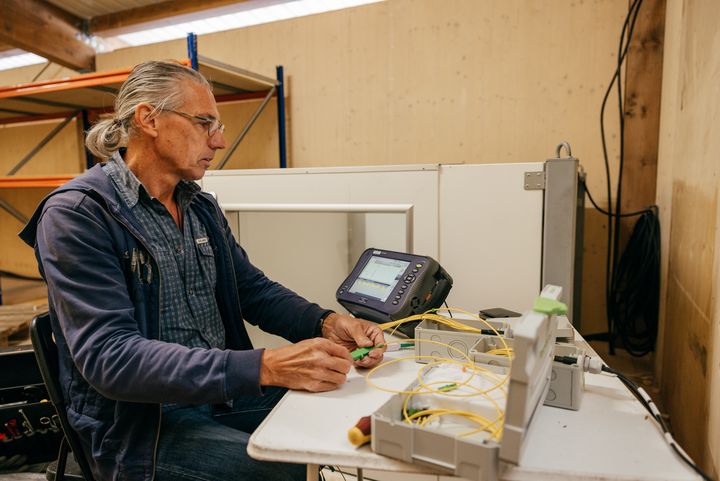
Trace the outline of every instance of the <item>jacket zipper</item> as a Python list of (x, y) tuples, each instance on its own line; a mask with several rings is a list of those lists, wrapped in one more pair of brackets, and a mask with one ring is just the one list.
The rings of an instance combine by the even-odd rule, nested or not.
[[(157, 456), (162, 418), (162, 404), (158, 404), (158, 420), (155, 440), (152, 458), (152, 472), (151, 481), (155, 481), (156, 472)], [(162, 302), (162, 290), (160, 289), (161, 283), (161, 272), (158, 266), (157, 280), (158, 286), (157, 322), (158, 336), (158, 340), (161, 340), (162, 336), (160, 319)]]
[[(228, 258), (229, 257), (231, 264), (231, 271), (233, 283), (234, 291), (235, 295), (233, 296), (235, 300), (238, 311), (241, 314), (242, 310), (240, 305), (238, 288), (237, 285), (237, 281), (235, 277), (234, 266), (232, 263), (232, 256), (230, 252), (230, 247), (225, 236), (224, 232), (220, 234), (225, 245)], [(218, 227), (222, 230), (222, 220), (219, 218), (218, 213), (215, 209), (212, 209)], [(240, 321), (241, 322), (245, 322), (241, 315)]]
[[(151, 481), (154, 481), (156, 473), (157, 456), (162, 418), (162, 404), (158, 404), (158, 420), (152, 459), (152, 472)], [(162, 293), (160, 288), (158, 286), (158, 307), (157, 318), (158, 340), (161, 339), (161, 332), (160, 313), (162, 304), (161, 301)], [(122, 225), (126, 228), (131, 235), (134, 230), (110, 209), (108, 209), (109, 213)], [(139, 235), (133, 235), (136, 239), (145, 249), (156, 264), (157, 266), (157, 262), (154, 258), (151, 251)], [(158, 267), (157, 279), (158, 285), (161, 286), (161, 273)]]
[[(153, 450), (152, 463), (152, 474), (151, 481), (155, 480), (156, 473), (157, 457), (157, 453), (158, 449), (162, 418), (162, 404), (158, 404), (158, 420), (155, 441)], [(162, 304), (161, 301), (162, 292), (158, 286), (158, 327), (158, 339), (161, 339), (161, 333), (160, 312)], [(158, 283), (160, 283), (160, 277), (161, 275), (160, 270), (158, 267)]]
[[(152, 474), (151, 481), (155, 481), (157, 460), (157, 452), (159, 444), (162, 416), (162, 404), (158, 404), (158, 421), (152, 459)], [(158, 339), (161, 339), (161, 327), (160, 318), (161, 300), (162, 292), (158, 287), (158, 312), (157, 319)], [(120, 218), (110, 211), (112, 216), (128, 230), (129, 233), (133, 230)], [(139, 236), (135, 236), (139, 243), (147, 250), (148, 254), (152, 257), (151, 251)], [(227, 252), (232, 264), (232, 257), (230, 254), (230, 247), (224, 235), (222, 235), (223, 241), (227, 249)], [(231, 270), (235, 293), (238, 290), (233, 267)], [(238, 312), (241, 312), (239, 299), (237, 293), (234, 297), (236, 301)], [(219, 218), (217, 212), (213, 211), (215, 215), (218, 226), (222, 226), (222, 222)], [(157, 281), (159, 284), (161, 280), (161, 273), (158, 268)]]

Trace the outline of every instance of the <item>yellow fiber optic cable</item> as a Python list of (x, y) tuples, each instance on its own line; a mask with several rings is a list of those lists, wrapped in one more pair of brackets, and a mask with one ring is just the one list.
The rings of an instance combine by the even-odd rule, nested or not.
[[(489, 393), (499, 388), (503, 396), (507, 396), (506, 384), (510, 374), (502, 375), (479, 366), (464, 352), (450, 345), (435, 340), (413, 339), (405, 342), (427, 342), (445, 347), (448, 351), (457, 353), (462, 359), (461, 361), (437, 356), (411, 356), (389, 360), (369, 370), (365, 377), (367, 384), (382, 391), (406, 395), (402, 409), (404, 419), (408, 422), (416, 422), (422, 427), (439, 416), (452, 415), (463, 417), (478, 425), (478, 428), (461, 434), (465, 436), (484, 431), (488, 432), (493, 439), (500, 439), (503, 430), (505, 415), (503, 409)], [(498, 415), (493, 421), (477, 413), (447, 409), (431, 409), (419, 411), (408, 414), (408, 405), (413, 396), (421, 394), (439, 394), (450, 397), (461, 397), (482, 396), (489, 400)], [(429, 320), (461, 332), (482, 333), (482, 330), (462, 323), (457, 320), (440, 315), (439, 311), (455, 312), (462, 313), (485, 324), (497, 337), (502, 347), (486, 352), (490, 354), (508, 356), (511, 360), (514, 356), (513, 349), (508, 346), (504, 338), (489, 322), (472, 313), (456, 308), (436, 309), (379, 325), (384, 331), (408, 322)], [(377, 370), (399, 361), (420, 359), (432, 359), (418, 371), (418, 387), (411, 391), (391, 389), (376, 385), (370, 378)], [(423, 374), (427, 369), (440, 364), (456, 364), (469, 371), (469, 376), (461, 382), (437, 380), (427, 384), (423, 379)], [(482, 376), (495, 383), (490, 388), (483, 390), (468, 383), (477, 375)], [(459, 387), (467, 386), (472, 392), (455, 392)], [(455, 389), (448, 391), (447, 386), (452, 384)], [(442, 385), (438, 388), (432, 387)]]

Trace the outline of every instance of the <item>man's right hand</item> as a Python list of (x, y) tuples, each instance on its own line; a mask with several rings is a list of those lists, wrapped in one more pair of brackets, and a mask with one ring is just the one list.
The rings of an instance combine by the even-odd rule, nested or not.
[(262, 354), (260, 373), (260, 384), (285, 387), (298, 390), (305, 390), (313, 392), (329, 391), (337, 388), (346, 381), (346, 376), (352, 365), (352, 359), (347, 349), (325, 338), (312, 338), (291, 345), (273, 349), (266, 349)]

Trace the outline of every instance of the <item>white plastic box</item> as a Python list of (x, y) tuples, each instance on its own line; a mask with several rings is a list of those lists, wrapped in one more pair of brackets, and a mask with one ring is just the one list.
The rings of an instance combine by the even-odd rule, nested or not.
[[(570, 365), (558, 362), (553, 362), (550, 385), (544, 404), (556, 407), (574, 410), (579, 410), (581, 403), (584, 390), (584, 373), (583, 368), (580, 363)], [(573, 344), (569, 343), (555, 343), (554, 356), (568, 356), (576, 358), (581, 362), (585, 355), (585, 351)]]

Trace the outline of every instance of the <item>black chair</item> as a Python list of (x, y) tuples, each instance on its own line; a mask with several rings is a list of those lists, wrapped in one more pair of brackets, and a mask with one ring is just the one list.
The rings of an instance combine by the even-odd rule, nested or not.
[[(58, 414), (64, 435), (60, 448), (56, 467), (51, 464), (48, 468), (46, 476), (49, 481), (77, 480), (94, 481), (89, 463), (82, 450), (79, 438), (69, 424), (59, 379), (59, 361), (57, 347), (54, 341), (49, 314), (45, 313), (33, 318), (30, 330), (30, 335), (38, 365), (49, 396)], [(68, 448), (72, 451), (73, 455), (68, 464)]]

